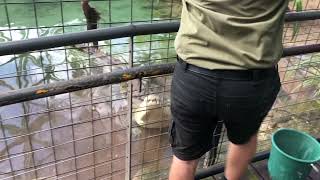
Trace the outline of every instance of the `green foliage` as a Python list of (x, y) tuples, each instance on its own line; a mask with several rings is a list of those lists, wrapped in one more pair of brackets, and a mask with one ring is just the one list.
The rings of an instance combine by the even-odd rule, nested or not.
[[(302, 1), (303, 0), (294, 0), (294, 10), (298, 12), (303, 10)], [(293, 26), (293, 30), (292, 39), (294, 39), (294, 38), (298, 33), (300, 28), (300, 24), (299, 22), (295, 22)]]
[(0, 31), (0, 43), (3, 42), (11, 41), (11, 39), (9, 37), (5, 36), (4, 32)]
[[(88, 67), (90, 67), (87, 53), (78, 49), (70, 49), (67, 54), (67, 56), (68, 62), (72, 69), (72, 76), (73, 78), (77, 78), (86, 75), (90, 75), (90, 70), (89, 72)], [(80, 59), (83, 58), (85, 59)], [(88, 58), (84, 58), (86, 57)]]
[[(305, 79), (302, 86), (310, 88), (314, 90), (313, 98), (319, 97), (320, 95), (320, 53), (319, 53), (311, 55), (307, 60), (306, 60), (301, 63), (299, 68), (301, 68), (306, 71), (307, 75), (306, 81)], [(320, 101), (318, 101), (319, 103), (320, 106)]]
[(142, 7), (147, 10), (152, 9), (153, 13), (153, 18), (158, 19), (168, 19), (177, 18), (180, 16), (181, 10), (181, 1), (171, 0), (149, 0), (145, 2), (145, 3)]

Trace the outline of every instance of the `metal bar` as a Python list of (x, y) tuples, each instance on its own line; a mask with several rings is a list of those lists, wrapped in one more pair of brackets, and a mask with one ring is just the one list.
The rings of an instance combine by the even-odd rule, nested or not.
[[(123, 82), (144, 77), (148, 77), (152, 76), (168, 74), (172, 73), (174, 69), (174, 63), (169, 64), (153, 65), (148, 66), (136, 67), (124, 70), (92, 76), (68, 80), (66, 81), (53, 83), (12, 91), (7, 92), (0, 94), (0, 106), (8, 105), (26, 101), (31, 100), (42, 98), (65, 93), (96, 87), (111, 84)], [(293, 47), (284, 49), (283, 57), (288, 56), (300, 55), (303, 54), (316, 52), (320, 52), (320, 43), (315, 45), (310, 45)]]
[[(8, 24), (9, 30), (10, 39), (12, 40), (13, 38), (12, 34), (10, 21), (9, 16), (8, 5), (6, 4), (7, 2), (7, 0), (4, 0), (4, 6), (6, 19)], [(14, 170), (13, 168), (13, 164), (12, 159), (10, 159), (9, 160), (10, 170), (11, 177), (12, 176), (14, 175), (13, 170)], [(11, 155), (8, 148), (8, 143), (6, 140), (5, 144), (9, 159)], [(6, 136), (4, 132), (5, 132), (2, 125), (2, 121), (1, 124), (3, 136), (5, 138)], [(15, 179), (17, 178), (13, 177), (12, 180), (17, 180)], [(1, 115), (0, 117), (1, 119)], [(15, 63), (16, 65), (16, 62)]]
[[(111, 13), (112, 15), (111, 1), (109, 0), (108, 5), (108, 22), (110, 23), (109, 25), (109, 29), (111, 26), (112, 18)], [(114, 92), (111, 84), (110, 86), (110, 103), (112, 108), (113, 106), (113, 99), (114, 101), (113, 96)], [(110, 55), (110, 59), (114, 58), (111, 56), (113, 56), (112, 51), (112, 40), (109, 40), (110, 44), (108, 50)], [(110, 118), (111, 124), (111, 129), (115, 129), (114, 128), (113, 124), (115, 119), (112, 117)], [(114, 172), (114, 167), (112, 163), (110, 165), (111, 173), (111, 175), (112, 173), (111, 178)], [(111, 62), (110, 65), (110, 72), (114, 71), (113, 70), (113, 67), (114, 63)], [(114, 154), (112, 150), (111, 151), (111, 157), (114, 157)], [(111, 140), (114, 136), (112, 132), (111, 134)], [(111, 112), (112, 114), (112, 110), (111, 108)]]
[[(128, 84), (128, 89), (127, 93), (128, 93), (127, 99), (128, 103), (128, 113), (127, 115), (128, 119), (127, 134), (126, 153), (126, 165), (125, 170), (126, 168), (125, 178), (126, 180), (130, 180), (131, 178), (131, 160), (132, 156), (131, 154), (132, 149), (131, 145), (132, 141), (131, 142), (132, 136), (132, 107), (133, 101), (132, 103), (133, 93), (133, 85), (131, 81), (129, 81)], [(134, 42), (134, 38), (135, 37), (131, 36), (129, 42), (129, 68), (132, 68), (133, 66), (133, 60)], [(130, 10), (131, 17), (130, 15), (131, 20), (131, 24), (132, 24), (133, 12), (133, 0), (131, 0), (131, 12)]]
[(14, 54), (22, 53), (31, 51), (51, 48), (71, 45), (92, 42), (127, 37), (140, 35), (144, 35), (162, 33), (174, 32), (178, 30), (179, 26), (179, 22), (173, 22), (169, 23), (162, 23), (146, 24), (136, 25), (132, 24), (127, 26), (119, 27), (114, 27), (102, 29), (91, 30), (83, 32), (72, 33), (68, 33), (61, 35), (57, 35), (48, 37), (44, 37), (32, 39), (0, 43), (0, 56)]
[(320, 15), (320, 11), (305, 11), (303, 12), (290, 12), (286, 13), (285, 20), (285, 22), (304, 21), (307, 20), (314, 20), (319, 19)]
[(283, 57), (292, 56), (298, 55), (311, 53), (318, 52), (319, 52), (320, 48), (320, 44), (313, 44), (311, 45), (301, 46), (297, 46), (284, 49), (283, 53)]
[[(23, 53), (31, 51), (40, 50), (58, 47), (71, 45), (91, 42), (119, 38), (141, 35), (164, 33), (174, 32), (178, 31), (180, 24), (179, 22), (171, 22), (167, 23), (160, 23), (142, 24), (136, 25), (132, 24), (127, 26), (119, 27), (114, 27), (102, 29), (91, 30), (83, 32), (72, 33), (68, 33), (61, 35), (57, 35), (48, 37), (44, 37), (32, 39), (0, 43), (0, 56), (14, 54)], [(298, 21), (302, 21), (320, 19), (320, 11), (309, 11), (307, 12), (293, 12), (287, 13), (285, 18), (287, 22)]]
[[(131, 178), (131, 150), (132, 128), (132, 107), (133, 89), (133, 85), (131, 81), (129, 81), (128, 84), (128, 118), (127, 135), (126, 160), (126, 180), (130, 180)], [(129, 67), (132, 68), (133, 66), (133, 62), (134, 38), (132, 37), (130, 37), (129, 46)]]
[(8, 105), (35, 99), (37, 99), (55, 95), (76, 91), (105, 85), (123, 82), (139, 78), (167, 74), (172, 73), (174, 68), (174, 63), (170, 64), (154, 65), (150, 66), (136, 67), (124, 70), (108, 73), (80, 78), (59, 82), (42, 85), (18, 90), (14, 91), (11, 91), (0, 94), (0, 106)]
[[(204, 178), (218, 174), (224, 172), (225, 165), (223, 164), (216, 166), (212, 166), (205, 169), (202, 169), (196, 172), (195, 178), (196, 180)], [(255, 162), (263, 160), (268, 158), (269, 156), (269, 151), (262, 151), (264, 152), (257, 153), (251, 162)]]
[[(196, 172), (195, 176), (195, 180), (197, 180), (211, 176), (224, 172), (224, 168), (225, 168), (224, 164), (223, 164), (216, 166), (212, 166), (208, 168), (204, 169), (202, 169)], [(257, 162), (262, 160), (267, 159), (269, 158), (270, 152), (268, 151), (264, 151), (256, 154), (252, 160), (251, 163)], [(320, 142), (320, 138), (317, 138), (318, 142)]]

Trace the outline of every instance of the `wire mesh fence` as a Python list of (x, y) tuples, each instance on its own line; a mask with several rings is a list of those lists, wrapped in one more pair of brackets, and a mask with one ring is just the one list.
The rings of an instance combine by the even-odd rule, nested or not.
[[(166, 179), (171, 159), (171, 152), (168, 141), (168, 127), (170, 119), (170, 97), (171, 75), (145, 78), (127, 83), (108, 85), (0, 107), (0, 178), (13, 180), (24, 179), (123, 179), (131, 171), (131, 179)], [(139, 36), (133, 38), (133, 50), (130, 45), (130, 37), (57, 48), (20, 54), (0, 56), (0, 90), (4, 92), (49, 83), (125, 69), (129, 67), (131, 52), (133, 53), (132, 66), (144, 66), (157, 63), (175, 62), (175, 55), (173, 44), (175, 33)], [(178, 0), (90, 0), (88, 4), (100, 14), (100, 20), (92, 23), (86, 15), (85, 1), (75, 0), (0, 0), (0, 42), (4, 42), (48, 36), (71, 32), (84, 31), (91, 28), (101, 28), (136, 23), (178, 20), (181, 6)], [(268, 150), (270, 146), (269, 135), (278, 127), (291, 127), (306, 131), (316, 136), (320, 136), (319, 66), (320, 53), (283, 58), (278, 65), (282, 82), (282, 88), (274, 107), (262, 125), (259, 137), (259, 151)], [(301, 22), (298, 34), (293, 36), (294, 23), (287, 23), (284, 30), (284, 45), (288, 47), (319, 43), (320, 35), (319, 20)], [(223, 163), (225, 158), (227, 139), (222, 129), (216, 161), (212, 152), (205, 155), (199, 164), (199, 169), (214, 163)], [(314, 10), (320, 7), (320, 0), (306, 0), (302, 2), (305, 10)], [(128, 115), (132, 110), (132, 123), (129, 127)], [(127, 158), (131, 158), (130, 169), (126, 168)], [(131, 144), (129, 155), (127, 143)], [(132, 95), (132, 104), (127, 100)], [(292, 11), (293, 2), (289, 6)]]

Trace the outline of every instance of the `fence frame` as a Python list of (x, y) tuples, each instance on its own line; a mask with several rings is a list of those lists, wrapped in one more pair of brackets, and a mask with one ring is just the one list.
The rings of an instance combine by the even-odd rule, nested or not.
[[(0, 56), (43, 50), (45, 49), (97, 41), (128, 37), (130, 38), (129, 46), (129, 65), (129, 69), (92, 76), (85, 77), (37, 86), (28, 88), (5, 92), (0, 94), (0, 107), (3, 106), (22, 102), (76, 91), (100, 86), (129, 81), (134, 79), (139, 79), (145, 77), (157, 76), (172, 73), (174, 70), (175, 63), (165, 64), (161, 64), (139, 67), (133, 67), (133, 40), (134, 36), (176, 32), (179, 28), (180, 22), (168, 22), (164, 23), (156, 23), (135, 25), (133, 24), (127, 26), (93, 30), (83, 32), (73, 33), (33, 39), (0, 43)], [(131, 156), (131, 144), (132, 110), (132, 84), (129, 82), (128, 100), (129, 106), (128, 111), (129, 115), (128, 136), (126, 160), (126, 176), (128, 180), (131, 176), (130, 172)], [(290, 22), (312, 20), (320, 19), (320, 11), (308, 11), (304, 12), (290, 12), (286, 14), (285, 21)], [(283, 57), (305, 54), (309, 53), (320, 52), (320, 44), (298, 46), (284, 49)], [(200, 170), (196, 174), (195, 179), (199, 179), (223, 172), (224, 166), (215, 166)], [(269, 152), (265, 151), (257, 154), (253, 160), (254, 162), (268, 158)]]

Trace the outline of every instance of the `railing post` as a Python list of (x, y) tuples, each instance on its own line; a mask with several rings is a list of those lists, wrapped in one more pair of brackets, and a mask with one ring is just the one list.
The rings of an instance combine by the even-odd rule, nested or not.
[[(132, 81), (129, 81), (128, 84), (128, 118), (127, 135), (126, 154), (126, 180), (130, 180), (131, 178), (131, 146), (132, 128), (132, 96), (133, 90)], [(133, 51), (134, 41), (133, 43), (134, 37), (132, 36), (130, 37), (129, 46), (129, 67), (132, 68), (133, 66)]]

